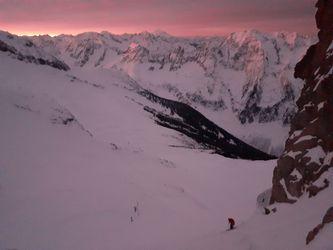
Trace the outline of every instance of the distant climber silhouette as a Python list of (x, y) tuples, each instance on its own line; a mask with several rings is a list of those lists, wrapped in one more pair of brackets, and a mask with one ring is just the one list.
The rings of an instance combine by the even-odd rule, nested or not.
[(230, 230), (233, 230), (234, 228), (235, 222), (233, 218), (228, 218), (229, 226), (230, 226)]

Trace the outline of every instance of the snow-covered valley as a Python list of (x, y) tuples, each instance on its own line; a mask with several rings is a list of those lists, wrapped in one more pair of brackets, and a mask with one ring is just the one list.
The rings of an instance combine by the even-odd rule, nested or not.
[[(238, 116), (241, 110), (245, 110), (240, 89), (234, 89), (227, 80), (220, 86), (214, 86), (215, 72), (208, 76), (196, 63), (188, 62), (175, 71), (166, 70), (155, 75), (149, 67), (158, 63), (147, 62), (135, 65), (122, 62), (107, 62), (101, 67), (95, 67), (96, 61), (87, 60), (86, 66), (77, 64), (82, 58), (63, 51), (49, 41), (50, 46), (43, 45), (43, 51), (36, 55), (33, 47), (22, 45), (36, 59), (26, 58), (21, 49), (21, 54), (2, 49), (0, 54), (0, 250), (33, 250), (150, 249), (154, 250), (247, 249), (332, 249), (330, 234), (333, 230), (332, 224), (310, 246), (305, 246), (305, 235), (322, 217), (321, 211), (312, 209), (315, 204), (305, 197), (296, 205), (276, 204), (278, 212), (267, 217), (256, 203), (257, 196), (272, 185), (272, 174), (277, 160), (259, 161), (225, 158), (185, 135), (157, 124), (152, 114), (144, 110), (146, 106), (165, 112), (166, 108), (138, 94), (138, 89), (146, 88), (162, 97), (183, 101), (193, 106), (208, 118), (235, 136), (255, 145), (262, 142), (261, 149), (269, 149), (273, 144), (280, 147), (290, 128), (284, 125), (279, 112), (271, 122), (259, 122), (257, 115), (254, 121), (242, 124)], [(316, 197), (321, 208), (332, 206), (332, 189), (326, 189)], [(275, 93), (282, 90), (269, 85), (271, 76), (267, 76), (267, 80), (257, 82), (262, 88), (263, 93)], [(221, 69), (216, 72), (231, 80), (236, 78), (234, 69)], [(226, 232), (228, 216), (235, 219), (237, 230)], [(259, 100), (269, 106), (278, 103), (283, 97), (277, 100), (269, 100), (271, 96), (267, 95)], [(305, 51), (309, 42), (302, 41), (298, 57)], [(57, 37), (65, 44), (71, 37)], [(238, 94), (228, 96), (223, 88)], [(292, 68), (286, 74), (286, 81), (291, 78)], [(220, 97), (226, 105), (218, 109)], [(294, 100), (289, 99), (282, 106), (292, 104)], [(290, 67), (299, 59), (293, 57), (294, 62), (286, 64)], [(291, 92), (299, 94), (301, 86)], [(211, 87), (212, 93), (202, 93)], [(133, 44), (129, 52), (138, 48)], [(232, 105), (232, 97), (239, 99)], [(199, 90), (199, 99), (193, 98)], [(258, 143), (259, 135), (265, 138)], [(200, 102), (203, 97), (211, 99)], [(108, 57), (110, 61), (118, 57)], [(211, 43), (220, 42), (212, 39)], [(243, 101), (248, 101), (250, 94)]]

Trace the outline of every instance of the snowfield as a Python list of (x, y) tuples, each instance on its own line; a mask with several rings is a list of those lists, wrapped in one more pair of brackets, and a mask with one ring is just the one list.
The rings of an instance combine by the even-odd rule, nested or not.
[[(35, 250), (122, 250), (149, 249), (154, 250), (199, 249), (332, 249), (330, 236), (333, 231), (332, 225), (328, 225), (309, 247), (305, 246), (305, 236), (321, 219), (323, 215), (316, 212), (332, 206), (332, 189), (323, 190), (315, 199), (319, 202), (309, 201), (306, 197), (295, 205), (277, 205), (278, 213), (267, 216), (257, 207), (256, 199), (259, 194), (271, 186), (272, 172), (277, 161), (250, 161), (229, 159), (202, 149), (194, 141), (174, 131), (158, 126), (141, 106), (149, 101), (132, 91), (136, 87), (127, 75), (115, 69), (91, 69), (73, 68), (67, 72), (44, 66), (21, 62), (0, 51), (0, 250)], [(233, 217), (236, 221), (236, 230), (227, 232), (227, 217)], [(313, 210), (314, 203), (323, 208)]]

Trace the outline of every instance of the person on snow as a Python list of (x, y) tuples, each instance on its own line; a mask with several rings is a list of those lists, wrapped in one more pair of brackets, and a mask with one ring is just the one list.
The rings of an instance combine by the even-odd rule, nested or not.
[(228, 220), (230, 228), (229, 230), (233, 230), (235, 225), (235, 222), (233, 218), (228, 218)]

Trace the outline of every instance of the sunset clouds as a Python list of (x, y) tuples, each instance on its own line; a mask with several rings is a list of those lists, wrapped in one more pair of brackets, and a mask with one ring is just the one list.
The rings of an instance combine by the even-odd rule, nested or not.
[(161, 29), (176, 35), (220, 35), (236, 31), (253, 28), (265, 31), (274, 31), (278, 30), (297, 31), (303, 33), (312, 33), (316, 31), (313, 18), (315, 11), (315, 0), (204, 0), (126, 0), (6, 0), (0, 0), (0, 29), (22, 34), (33, 34), (48, 33), (52, 34), (69, 33), (75, 34), (86, 31), (98, 31), (107, 30), (114, 33), (130, 33), (139, 32), (144, 30), (153, 31), (157, 29)]

